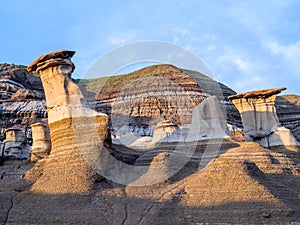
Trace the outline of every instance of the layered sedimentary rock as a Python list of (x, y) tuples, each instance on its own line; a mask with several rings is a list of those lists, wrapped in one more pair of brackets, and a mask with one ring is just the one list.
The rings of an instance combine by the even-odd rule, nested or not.
[(25, 133), (20, 129), (15, 128), (11, 128), (6, 130), (5, 133), (6, 138), (3, 142), (2, 150), (3, 152), (3, 156), (9, 158), (24, 159), (28, 159), (30, 155), (30, 146), (27, 141), (26, 138)]
[(276, 99), (275, 105), (277, 112), (278, 118), (280, 122), (284, 127), (288, 128), (299, 142), (300, 142), (300, 96), (298, 95), (294, 95), (288, 94), (290, 95), (285, 95), (277, 96)]
[(31, 157), (31, 161), (35, 162), (49, 155), (51, 150), (51, 142), (49, 129), (44, 123), (40, 123), (40, 122), (31, 125), (32, 134), (33, 144), (32, 142)]
[[(149, 203), (137, 205), (129, 203), (127, 222), (134, 224), (141, 220), (141, 224), (150, 224), (154, 217), (156, 224), (194, 224), (195, 222), (226, 223), (230, 224), (235, 223), (251, 223), (256, 224), (263, 220), (267, 224), (274, 223), (288, 219), (290, 215), (298, 211), (299, 204), (297, 191), (295, 187), (299, 184), (299, 169), (293, 159), (284, 154), (264, 148), (257, 143), (250, 142), (232, 143), (226, 140), (220, 150), (219, 156), (214, 159), (202, 170), (195, 169), (199, 163), (199, 159), (192, 159), (187, 163), (183, 160), (184, 156), (171, 159), (172, 151), (160, 152), (169, 148), (160, 146), (157, 150), (157, 154), (152, 156), (152, 160), (144, 154), (135, 161), (140, 165), (147, 162), (150, 166), (148, 172), (135, 182), (144, 182), (160, 178), (165, 181), (165, 185), (160, 184), (144, 187), (135, 187), (130, 185), (126, 187), (126, 193), (127, 199), (144, 199), (151, 199)], [(206, 149), (205, 142), (199, 142), (193, 157), (201, 155), (202, 148)], [(182, 165), (182, 170), (175, 174), (170, 172), (175, 163)], [(216, 146), (211, 146), (207, 151), (213, 150)], [(155, 175), (159, 169), (161, 173)], [(140, 220), (139, 213), (143, 215)]]
[[(148, 161), (149, 165), (149, 168), (147, 172), (141, 176), (136, 180), (129, 185), (131, 186), (135, 186), (151, 185), (160, 183), (168, 181), (171, 181), (171, 177), (178, 172), (178, 165), (185, 165), (189, 161), (185, 155), (178, 152), (174, 153), (174, 152), (163, 151), (165, 152), (157, 152), (154, 154), (150, 152), (145, 154), (141, 156), (135, 161), (135, 165), (142, 165)], [(148, 159), (152, 156), (151, 160)]]
[(257, 141), (266, 147), (281, 145), (297, 145), (296, 141), (292, 134), (291, 134), (289, 130), (281, 126), (277, 117), (275, 105), (276, 95), (287, 88), (274, 88), (276, 89), (271, 89), (241, 93), (236, 95), (230, 96), (229, 98), (234, 104), (241, 114), (244, 129), (245, 141)]
[[(221, 107), (226, 116), (227, 122), (234, 127), (241, 127), (241, 121), (238, 110), (234, 107), (232, 103), (226, 100), (227, 96), (236, 94), (233, 90), (196, 71), (180, 69), (170, 65), (155, 65), (132, 73), (111, 77), (87, 80), (76, 80), (88, 101), (89, 105), (97, 110), (108, 114), (110, 118), (114, 115), (111, 124), (115, 124), (114, 129), (120, 134), (131, 132), (137, 133), (142, 136), (153, 136), (153, 129), (158, 121), (170, 119), (174, 122), (178, 121), (181, 123), (185, 121), (190, 124), (194, 107), (209, 95), (216, 95), (220, 103)], [(0, 64), (0, 99), (0, 133), (4, 133), (4, 130), (17, 124), (23, 125), (23, 128), (33, 123), (42, 121), (46, 122), (47, 116), (46, 103), (44, 97), (43, 89), (40, 78), (26, 71), (26, 67), (9, 64)], [(287, 95), (285, 96), (277, 96), (275, 104), (279, 121), (283, 126), (291, 130), (296, 139), (300, 142), (300, 105), (299, 96), (295, 95)], [(153, 95), (139, 98), (135, 93), (146, 93), (149, 89), (146, 77), (151, 78), (159, 78), (165, 82), (150, 88)], [(172, 82), (172, 88), (165, 86), (167, 90), (175, 90), (171, 94), (171, 99), (164, 90), (163, 86)], [(119, 114), (121, 107), (128, 115)], [(126, 92), (126, 100), (122, 100), (121, 96)], [(177, 87), (181, 92), (175, 91)], [(120, 128), (118, 124), (124, 124)], [(197, 97), (194, 93), (199, 93)], [(115, 102), (115, 107), (111, 108)], [(113, 110), (116, 114), (111, 114)], [(155, 89), (157, 86), (157, 94)]]
[(90, 190), (93, 185), (95, 177), (95, 172), (88, 163), (89, 159), (95, 161), (99, 160), (100, 150), (102, 149), (104, 140), (108, 137), (107, 127), (108, 123), (108, 119), (107, 115), (90, 110), (82, 103), (83, 97), (79, 88), (72, 82), (71, 75), (75, 67), (70, 59), (74, 55), (74, 51), (59, 50), (40, 57), (27, 67), (28, 71), (37, 71), (42, 81), (47, 101), (48, 121), (52, 145), (51, 155), (46, 159), (42, 175), (32, 187), (32, 191), (52, 193), (81, 193)]
[[(116, 97), (110, 105), (111, 109), (111, 124), (113, 129), (117, 131), (120, 127), (125, 125), (130, 126), (134, 125), (136, 131), (138, 127), (156, 124), (157, 121), (162, 120), (169, 120), (178, 125), (183, 124), (187, 124), (190, 119), (190, 111), (206, 97), (206, 93), (203, 93), (198, 87), (198, 90), (195, 82), (190, 77), (186, 76), (184, 79), (189, 80), (186, 88), (165, 77), (142, 77), (128, 84), (118, 93)], [(189, 84), (191, 90), (185, 90), (189, 87)], [(181, 75), (175, 74), (180, 77)]]
[(32, 123), (43, 120), (47, 117), (47, 113), (45, 105), (43, 88), (41, 82), (39, 78), (26, 71), (26, 66), (18, 66), (11, 64), (0, 64), (0, 127), (3, 133), (4, 129), (12, 127), (16, 124), (19, 124), (25, 128), (27, 126)]
[(154, 127), (158, 121), (169, 120), (178, 125), (186, 125), (192, 123), (192, 113), (194, 108), (207, 97), (211, 95), (216, 95), (220, 101), (222, 110), (227, 113), (228, 121), (234, 124), (240, 124), (240, 119), (239, 114), (231, 102), (226, 100), (226, 96), (236, 94), (233, 90), (198, 72), (181, 69), (171, 65), (164, 64), (152, 66), (127, 74), (90, 80), (77, 80), (78, 84), (91, 105), (98, 111), (104, 112), (110, 116), (112, 129), (116, 132), (126, 129), (144, 136), (149, 134), (149, 127)]

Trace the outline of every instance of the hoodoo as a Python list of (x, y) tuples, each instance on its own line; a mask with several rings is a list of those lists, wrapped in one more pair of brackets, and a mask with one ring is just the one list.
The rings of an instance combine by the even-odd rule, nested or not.
[(275, 89), (270, 89), (255, 91), (241, 93), (228, 97), (229, 100), (233, 102), (233, 103), (239, 111), (241, 115), (244, 129), (245, 141), (254, 141), (259, 142), (262, 146), (266, 147), (284, 145), (288, 146), (291, 145), (298, 145), (294, 137), (288, 129), (281, 126), (276, 113), (275, 102), (277, 93), (278, 94), (287, 88), (273, 88)]
[(42, 81), (46, 97), (48, 116), (48, 121), (52, 145), (51, 155), (46, 160), (42, 175), (33, 186), (32, 190), (40, 192), (53, 193), (81, 193), (89, 191), (93, 185), (95, 173), (88, 162), (90, 160), (97, 161), (104, 142), (108, 135), (108, 117), (106, 114), (98, 113), (86, 107), (83, 100), (83, 96), (79, 88), (71, 79), (71, 75), (75, 67), (70, 58), (76, 53), (73, 51), (59, 50), (40, 57), (27, 67), (28, 72), (37, 71)]
[(51, 150), (51, 141), (48, 128), (44, 123), (39, 122), (31, 125), (32, 133), (32, 138), (33, 140), (31, 152), (31, 161), (35, 162), (49, 155)]

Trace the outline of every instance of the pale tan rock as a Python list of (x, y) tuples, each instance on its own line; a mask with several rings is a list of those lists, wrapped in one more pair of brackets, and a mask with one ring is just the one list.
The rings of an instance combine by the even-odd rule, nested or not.
[(33, 141), (31, 153), (31, 161), (35, 162), (49, 155), (51, 150), (51, 142), (49, 128), (43, 123), (39, 122), (31, 125), (32, 133), (32, 137)]
[(295, 139), (288, 129), (282, 128), (277, 116), (276, 111), (275, 105), (276, 95), (287, 88), (275, 88), (271, 89), (257, 91), (247, 92), (231, 96), (230, 95), (228, 99), (232, 101), (241, 114), (244, 129), (245, 139), (247, 141), (257, 141), (261, 144), (266, 147), (281, 145), (298, 145)]
[(194, 110), (192, 118), (192, 122), (188, 136), (188, 140), (196, 140), (212, 138), (223, 138), (229, 135), (229, 132), (226, 123), (226, 119), (223, 113), (218, 100), (216, 96), (210, 96), (200, 103)]
[[(179, 129), (177, 125), (173, 123), (169, 120), (165, 120), (158, 123), (154, 129), (153, 135), (152, 144), (159, 142), (163, 142), (165, 141), (167, 142), (172, 140), (170, 139), (175, 139), (171, 137), (174, 133), (179, 131)], [(177, 142), (179, 140), (178, 138)]]
[(71, 78), (71, 74), (75, 67), (70, 58), (74, 55), (75, 51), (60, 50), (40, 57), (36, 60), (28, 67), (28, 71), (38, 71), (42, 81), (45, 93), (47, 105), (49, 127), (52, 144), (52, 148), (50, 156), (46, 159), (42, 175), (32, 187), (31, 191), (46, 193), (82, 193), (87, 192), (92, 189), (96, 174), (94, 170), (90, 165), (91, 162), (97, 163), (99, 160), (100, 152), (103, 147), (104, 140), (108, 138), (108, 117), (106, 114), (98, 113), (86, 107), (81, 91)]

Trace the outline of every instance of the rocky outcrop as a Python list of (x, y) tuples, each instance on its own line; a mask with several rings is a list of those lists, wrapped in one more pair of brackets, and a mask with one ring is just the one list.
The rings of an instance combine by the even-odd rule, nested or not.
[[(75, 80), (79, 86), (89, 107), (109, 115), (111, 129), (121, 135), (130, 132), (136, 133), (142, 136), (152, 136), (155, 125), (159, 122), (167, 119), (178, 125), (191, 124), (193, 109), (208, 96), (217, 96), (222, 110), (226, 117), (227, 122), (232, 127), (239, 129), (242, 125), (240, 115), (238, 111), (231, 102), (226, 100), (227, 97), (236, 93), (233, 90), (196, 71), (182, 69), (169, 65), (155, 65), (128, 74), (89, 80)], [(40, 78), (28, 72), (24, 66), (19, 66), (7, 64), (0, 64), (0, 95), (3, 96), (0, 100), (0, 129), (3, 133), (5, 129), (11, 127), (16, 124), (20, 124), (24, 127), (36, 122), (47, 122), (47, 116), (46, 103), (44, 99), (44, 92)], [(291, 130), (296, 139), (300, 142), (300, 120), (299, 116), (300, 108), (299, 96), (293, 95), (287, 96), (277, 96), (275, 104), (279, 121), (284, 126)], [(244, 138), (240, 135), (239, 139)]]
[(43, 158), (49, 155), (51, 150), (51, 142), (49, 129), (44, 123), (40, 123), (40, 122), (31, 125), (32, 134), (33, 144), (32, 142), (31, 157), (31, 161), (34, 162), (38, 161), (38, 160)]
[(277, 96), (276, 99), (275, 105), (279, 121), (282, 125), (290, 130), (297, 140), (298, 141), (300, 142), (300, 96), (298, 95), (280, 95), (282, 96)]
[(11, 84), (12, 82), (16, 85), (22, 88), (24, 88), (28, 90), (34, 90), (39, 91), (43, 93), (43, 89), (42, 84), (40, 78), (35, 76), (31, 73), (26, 70), (26, 66), (10, 64), (0, 64), (0, 68), (1, 80), (8, 80)]
[(96, 174), (89, 164), (88, 160), (98, 161), (101, 148), (103, 148), (103, 143), (109, 134), (107, 130), (108, 120), (107, 115), (99, 113), (85, 107), (86, 106), (82, 103), (83, 97), (80, 90), (75, 83), (72, 82), (71, 75), (75, 67), (71, 60), (75, 52), (73, 51), (60, 50), (40, 57), (27, 67), (28, 71), (37, 71), (42, 81), (47, 101), (48, 121), (52, 144), (52, 148), (51, 153), (45, 162), (42, 175), (33, 186), (31, 190), (36, 192), (51, 193), (81, 193), (89, 191), (92, 188)]
[(158, 142), (171, 141), (177, 140), (177, 142), (180, 138), (180, 136), (179, 134), (179, 138), (170, 138), (176, 134), (174, 133), (178, 133), (180, 134), (180, 131), (177, 125), (168, 120), (165, 121), (162, 121), (158, 123), (154, 129), (152, 143), (154, 144)]
[(287, 88), (274, 88), (276, 89), (271, 89), (241, 93), (236, 95), (230, 96), (229, 98), (234, 104), (237, 108), (241, 114), (242, 119), (243, 123), (245, 139), (247, 141), (257, 141), (266, 147), (282, 145), (298, 145), (295, 139), (288, 129), (281, 127), (276, 112), (275, 103), (276, 95)]
[(218, 100), (216, 96), (211, 96), (206, 99), (197, 106), (194, 110), (192, 118), (192, 123), (189, 132), (189, 139), (193, 140), (197, 140), (215, 138), (223, 138), (229, 135), (229, 131), (228, 131), (226, 123), (226, 119), (221, 108)]
[(0, 64), (0, 127), (3, 133), (6, 128), (12, 127), (16, 124), (20, 124), (24, 128), (30, 124), (36, 122), (43, 120), (47, 117), (47, 112), (45, 107), (44, 94), (43, 88), (40, 79), (27, 71), (25, 66), (18, 66), (11, 64)]
[(3, 154), (4, 158), (29, 159), (30, 155), (31, 148), (27, 141), (25, 134), (21, 129), (15, 128), (10, 128), (5, 131), (5, 137), (6, 137), (1, 147), (1, 157)]
[(126, 127), (135, 133), (137, 130), (140, 135), (145, 135), (140, 131), (147, 130), (149, 126), (152, 127), (159, 121), (168, 120), (179, 126), (191, 124), (193, 109), (208, 96), (216, 95), (220, 102), (223, 112), (226, 113), (229, 122), (233, 124), (240, 124), (240, 119), (239, 114), (231, 102), (226, 100), (227, 96), (235, 93), (233, 90), (198, 72), (178, 68), (174, 66), (165, 64), (152, 66), (127, 74), (90, 80), (77, 80), (78, 84), (89, 103), (98, 111), (104, 112), (110, 116), (111, 120), (110, 124), (112, 129), (117, 132), (120, 129)]

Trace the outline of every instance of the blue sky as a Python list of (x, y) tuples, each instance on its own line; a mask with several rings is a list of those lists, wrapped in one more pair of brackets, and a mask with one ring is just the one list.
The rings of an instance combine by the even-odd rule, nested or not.
[(265, 1), (203, 0), (173, 0), (155, 1), (151, 0), (105, 1), (87, 0), (83, 1), (69, 0), (62, 1), (54, 0), (48, 1), (26, 0), (7, 0), (1, 2), (0, 15), (0, 43), (1, 62), (27, 65), (39, 56), (58, 49), (69, 49), (77, 52), (73, 59), (76, 65), (75, 77), (80, 78), (95, 60), (115, 48), (139, 41), (149, 40), (164, 41), (176, 44), (187, 49), (197, 55), (210, 69), (215, 79), (224, 83), (238, 92), (284, 86), (288, 89), (283, 93), (293, 93), (300, 94), (299, 84), (300, 68), (300, 1), (290, 0)]

